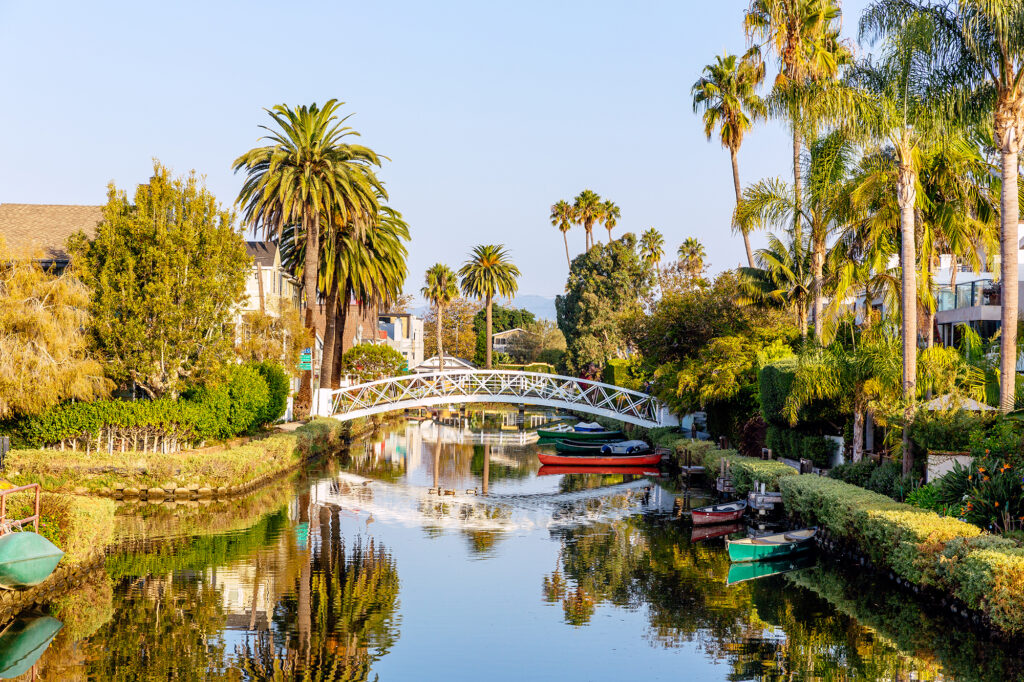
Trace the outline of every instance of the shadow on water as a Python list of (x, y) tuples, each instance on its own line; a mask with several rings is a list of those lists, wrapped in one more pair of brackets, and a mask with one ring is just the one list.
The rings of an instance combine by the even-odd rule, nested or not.
[[(119, 516), (119, 534), (131, 542), (71, 593), (46, 605), (46, 623), (64, 623), (50, 635), (34, 670), (44, 680), (323, 680), (412, 679), (421, 675), (424, 654), (466, 663), (476, 651), (491, 671), (523, 671), (522, 647), (508, 646), (511, 640), (557, 651), (557, 659), (530, 657), (538, 665), (567, 662), (563, 678), (602, 679), (610, 662), (594, 653), (594, 637), (604, 633), (652, 678), (677, 677), (690, 666), (706, 665), (712, 680), (1011, 680), (1024, 675), (1018, 649), (966, 629), (877, 578), (848, 571), (820, 558), (808, 569), (793, 565), (738, 570), (730, 566), (723, 539), (704, 532), (691, 539), (691, 527), (677, 518), (681, 500), (653, 479), (630, 474), (537, 476), (535, 449), (450, 445), (413, 447), (399, 440), (391, 457), (378, 439), (357, 445), (350, 454), (316, 463), (304, 475), (233, 504), (126, 510)], [(501, 626), (468, 630), (457, 614), (462, 599), (471, 613)], [(32, 647), (0, 635), (0, 663)], [(445, 673), (452, 680), (478, 676), (471, 674), (455, 667)], [(440, 633), (424, 652), (424, 626)]]

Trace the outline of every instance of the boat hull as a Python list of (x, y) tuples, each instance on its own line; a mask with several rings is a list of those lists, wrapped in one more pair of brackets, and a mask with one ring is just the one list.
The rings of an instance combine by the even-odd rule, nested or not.
[(605, 443), (615, 440), (620, 440), (624, 438), (624, 434), (620, 431), (606, 431), (594, 432), (567, 430), (538, 429), (537, 433), (540, 438), (553, 439), (551, 440), (567, 439), (583, 441), (594, 441)]
[(8, 533), (0, 537), (0, 588), (15, 590), (25, 589), (37, 585), (42, 582), (53, 572), (64, 553), (47, 539), (31, 531)]
[(19, 617), (9, 624), (0, 634), (0, 679), (12, 679), (27, 673), (45, 651), (63, 626), (62, 622), (50, 616), (41, 616), (37, 617)]
[(613, 474), (628, 475), (657, 476), (660, 472), (657, 468), (648, 466), (609, 466), (605, 467), (583, 466), (549, 465), (543, 465), (537, 472), (538, 476), (553, 475), (578, 474), (593, 474), (606, 475)]
[(700, 508), (692, 510), (691, 515), (693, 525), (705, 525), (734, 522), (742, 518), (746, 511), (746, 505), (742, 505), (735, 509), (729, 510), (717, 510), (712, 507)]
[(813, 566), (815, 562), (814, 555), (807, 551), (798, 551), (782, 558), (773, 560), (737, 563), (731, 565), (729, 569), (726, 584), (731, 585), (742, 582), (802, 569)]
[(727, 545), (729, 555), (731, 562), (738, 563), (772, 560), (791, 555), (812, 548), (814, 533), (806, 538), (785, 542), (762, 542), (763, 538), (755, 539), (729, 540)]
[(538, 457), (543, 465), (552, 465), (586, 467), (647, 466), (657, 465), (661, 460), (662, 454), (658, 452), (638, 455), (564, 455), (539, 453)]
[(558, 453), (583, 454), (600, 454), (602, 448), (606, 443), (591, 441), (577, 441), (570, 439), (559, 439), (555, 441), (555, 448)]
[(730, 535), (744, 530), (744, 524), (740, 522), (734, 522), (727, 524), (708, 525), (702, 526), (695, 526), (691, 532), (691, 542), (696, 542)]

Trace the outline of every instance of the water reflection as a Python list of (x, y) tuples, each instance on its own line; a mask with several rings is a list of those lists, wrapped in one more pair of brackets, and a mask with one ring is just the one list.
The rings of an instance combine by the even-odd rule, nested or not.
[(290, 483), (230, 505), (150, 507), (119, 515), (119, 534), (132, 540), (128, 550), (113, 556), (76, 591), (46, 607), (64, 625), (35, 666), (41, 680), (210, 680), (524, 679), (612, 679), (642, 672), (644, 679), (778, 680), (831, 679), (1007, 680), (1020, 678), (1024, 671), (1016, 648), (965, 629), (883, 582), (822, 561), (809, 568), (736, 582), (721, 537), (695, 535), (678, 513), (692, 503), (653, 477), (630, 473), (537, 476), (536, 446), (424, 441), (404, 426), (354, 445), (349, 454), (326, 462)]

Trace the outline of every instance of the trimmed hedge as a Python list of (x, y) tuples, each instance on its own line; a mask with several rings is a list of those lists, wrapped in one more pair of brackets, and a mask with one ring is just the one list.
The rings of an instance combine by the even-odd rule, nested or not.
[(815, 435), (807, 435), (793, 428), (770, 425), (766, 433), (766, 446), (770, 448), (775, 456), (796, 459), (806, 458), (812, 460), (816, 466), (823, 468), (829, 467), (838, 446), (837, 442), (823, 436)]
[(607, 360), (603, 370), (603, 383), (624, 387), (629, 383), (629, 361), (625, 359), (614, 358)]
[(762, 416), (767, 423), (771, 425), (789, 427), (789, 420), (784, 411), (784, 405), (790, 391), (798, 361), (797, 357), (791, 357), (777, 360), (762, 367), (758, 373), (758, 386)]
[(733, 449), (719, 450), (711, 442), (703, 441), (698, 448), (690, 448), (705, 466), (708, 477), (716, 477), (723, 459), (728, 461), (732, 475), (734, 487), (737, 495), (744, 496), (754, 488), (754, 482), (765, 483), (767, 491), (775, 492), (779, 490), (779, 481), (783, 478), (798, 475), (798, 471), (785, 463), (775, 460), (764, 460), (742, 456)]

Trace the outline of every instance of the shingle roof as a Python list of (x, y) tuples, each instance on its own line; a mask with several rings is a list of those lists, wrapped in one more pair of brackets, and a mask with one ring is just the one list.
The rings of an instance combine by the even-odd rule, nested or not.
[(30, 256), (44, 259), (63, 260), (69, 258), (64, 248), (68, 237), (82, 229), (91, 239), (95, 234), (96, 226), (102, 218), (103, 206), (19, 204), (6, 203), (0, 205), (0, 232), (14, 256)]
[(273, 267), (275, 263), (275, 258), (278, 246), (271, 242), (266, 242), (246, 241), (246, 249), (249, 257), (253, 259), (254, 263), (266, 267)]

